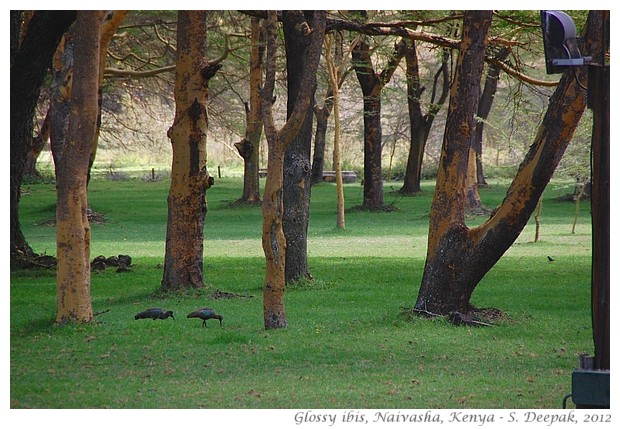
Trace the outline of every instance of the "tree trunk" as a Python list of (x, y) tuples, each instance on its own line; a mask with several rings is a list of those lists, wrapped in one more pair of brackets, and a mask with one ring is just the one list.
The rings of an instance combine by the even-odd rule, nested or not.
[(451, 95), (435, 192), (431, 210), (427, 256), (421, 287), (415, 308), (445, 315), (446, 310), (465, 312), (469, 310), (469, 299), (473, 289), (469, 283), (457, 281), (463, 277), (467, 278), (479, 268), (471, 262), (471, 252), (468, 248), (468, 231), (465, 225), (466, 187), (471, 144), (475, 127), (475, 117), (480, 91), (480, 83), (486, 47), (488, 42), (487, 33), (491, 23), (492, 15), (491, 11), (469, 11), (464, 14), (463, 32)]
[(405, 52), (406, 43), (403, 39), (395, 45), (395, 50), (386, 67), (380, 74), (375, 74), (370, 56), (370, 46), (362, 39), (352, 51), (353, 66), (362, 90), (364, 101), (363, 106), (364, 120), (364, 193), (362, 207), (369, 210), (382, 210), (384, 206), (384, 199), (381, 161), (382, 157), (381, 101), (381, 90), (389, 81)]
[(325, 154), (326, 136), (329, 116), (330, 116), (333, 104), (331, 98), (332, 94), (331, 89), (329, 90), (325, 101), (323, 107), (315, 109), (316, 125), (312, 166), (311, 179), (312, 184), (323, 182), (323, 177), (325, 162)]
[[(309, 103), (304, 120), (298, 133), (291, 143), (287, 146), (284, 157), (283, 196), (285, 202), (282, 224), (286, 241), (285, 280), (287, 284), (305, 278), (311, 278), (307, 257), (307, 235), (310, 212), (311, 180), (311, 165), (310, 161), (312, 133), (314, 96), (315, 88), (312, 88)], [(286, 51), (288, 100), (287, 105), (287, 119), (292, 115), (301, 88), (303, 73), (307, 66), (307, 53), (310, 46), (310, 39), (305, 36), (304, 25), (306, 18), (301, 11), (283, 11), (282, 16)]]
[(87, 177), (89, 157), (97, 127), (98, 105), (99, 30), (104, 11), (78, 11), (75, 32), (76, 37), (75, 50), (76, 65), (73, 71), (74, 84), (65, 151), (58, 165), (57, 172), (57, 204), (56, 227), (57, 255), (57, 323), (76, 322), (89, 322), (93, 320), (93, 316), (90, 293), (90, 227), (87, 216)]
[[(66, 138), (73, 82), (72, 77), (74, 64), (73, 57), (73, 35), (71, 31), (66, 34), (54, 56), (52, 79), (52, 90), (50, 104), (50, 130), (52, 153), (55, 166), (63, 154)], [(99, 109), (96, 130), (90, 156), (87, 181), (89, 184), (92, 166), (95, 160), (101, 123), (101, 111), (103, 78), (109, 43), (116, 30), (126, 15), (128, 11), (109, 11), (105, 15), (101, 24), (101, 30), (99, 47), (100, 51), (99, 55), (100, 59), (99, 68), (98, 101)]]
[[(322, 182), (323, 178), (325, 163), (325, 156), (326, 136), (329, 118), (333, 108), (333, 100), (334, 88), (328, 79), (328, 88), (325, 97), (324, 105), (321, 108), (315, 107), (314, 112), (316, 120), (316, 125), (311, 178), (313, 184)], [(334, 62), (343, 63), (342, 34), (338, 32), (333, 35), (334, 41)], [(336, 90), (338, 90), (342, 84), (347, 73), (339, 73)]]
[(33, 133), (33, 120), (41, 86), (51, 62), (52, 57), (62, 35), (75, 19), (76, 11), (37, 11), (30, 22), (26, 34), (19, 35), (22, 14), (18, 11), (11, 11), (11, 48), (10, 103), (11, 107), (10, 146), (10, 220), (11, 264), (18, 258), (35, 254), (23, 235), (19, 219), (19, 211), (20, 191), (27, 151), (30, 147)]
[(310, 47), (307, 52), (306, 67), (303, 71), (302, 81), (293, 112), (289, 116), (285, 124), (279, 131), (275, 128), (272, 111), (272, 101), (275, 84), (276, 62), (277, 12), (268, 10), (268, 18), (265, 26), (267, 43), (267, 54), (265, 83), (261, 91), (261, 108), (268, 147), (268, 172), (265, 187), (262, 207), (263, 215), (262, 244), (266, 260), (266, 269), (263, 290), (264, 324), (266, 329), (287, 327), (284, 301), (286, 246), (282, 224), (284, 208), (283, 197), (284, 153), (287, 147), (297, 135), (307, 115), (313, 90), (316, 84), (316, 76), (325, 30), (325, 11), (314, 11), (311, 23), (304, 22), (301, 24), (305, 31), (305, 37), (311, 38)]
[[(453, 311), (466, 312), (471, 309), (470, 299), (475, 287), (517, 238), (527, 223), (574, 133), (585, 107), (585, 93), (575, 80), (585, 81), (586, 69), (576, 68), (564, 74), (550, 101), (546, 114), (533, 143), (509, 189), (503, 202), (485, 223), (469, 230), (464, 224), (465, 200), (464, 189), (470, 146), (474, 129), (475, 96), (480, 81), (479, 68), (482, 63), (485, 42), (480, 39), (490, 22), (491, 12), (467, 12), (464, 19), (463, 38), (453, 86), (436, 190), (431, 210), (428, 247), (425, 269), (415, 308), (435, 314), (447, 314)], [(591, 10), (587, 26), (585, 53), (598, 52), (601, 46), (601, 13)], [(467, 66), (475, 66), (476, 70)]]
[[(476, 162), (476, 179), (478, 187), (484, 187), (488, 186), (484, 176), (482, 160), (482, 155), (483, 149), (482, 144), (484, 125), (489, 115), (493, 103), (499, 80), (501, 70), (497, 64), (493, 63), (489, 63), (483, 91), (480, 98), (477, 115), (479, 119), (476, 125), (475, 135), (473, 144), (473, 148), (475, 152)], [(504, 61), (510, 52), (508, 48), (504, 47), (495, 55), (495, 59), (499, 61)]]
[[(431, 127), (437, 114), (447, 99), (450, 80), (448, 62), (450, 56), (448, 50), (444, 50), (441, 65), (434, 77), (433, 87), (427, 114), (423, 114), (421, 107), (421, 98), (424, 88), (420, 86), (419, 66), (416, 49), (415, 42), (411, 40), (411, 45), (408, 45), (405, 53), (406, 67), (408, 103), (408, 109), (410, 124), (410, 147), (403, 185), (399, 192), (405, 194), (414, 194), (421, 191), (420, 187), (424, 153)], [(441, 91), (437, 100), (435, 100), (440, 77), (441, 79)]]
[(65, 151), (69, 122), (71, 103), (73, 78), (74, 48), (73, 42), (75, 29), (70, 29), (65, 35), (61, 41), (54, 55), (52, 66), (52, 77), (50, 101), (50, 139), (52, 155), (56, 172), (58, 169), (59, 163)]
[(259, 157), (260, 141), (263, 127), (260, 106), (260, 88), (262, 84), (262, 62), (264, 47), (264, 42), (260, 26), (260, 19), (256, 17), (252, 17), (251, 22), (251, 36), (250, 73), (250, 104), (245, 103), (246, 111), (246, 135), (243, 140), (235, 144), (235, 146), (244, 160), (244, 174), (243, 191), (242, 196), (238, 201), (252, 204), (261, 202), (259, 182)]
[(207, 212), (206, 193), (213, 180), (208, 174), (206, 166), (206, 137), (208, 126), (208, 117), (206, 107), (209, 81), (222, 65), (210, 65), (206, 59), (206, 11), (178, 11), (177, 59), (175, 93), (176, 108), (174, 121), (168, 132), (173, 148), (173, 157), (171, 175), (171, 183), (168, 198), (168, 217), (164, 271), (161, 286), (162, 290), (179, 290), (204, 287), (203, 264), (204, 221)]
[(362, 89), (363, 97), (364, 148), (363, 198), (362, 207), (372, 210), (381, 210), (384, 206), (384, 201), (381, 160), (382, 156), (381, 100), (380, 98), (381, 84), (373, 69), (370, 57), (370, 47), (365, 41), (361, 41), (352, 52), (352, 58), (358, 80)]
[(340, 104), (339, 97), (339, 72), (342, 65), (336, 66), (331, 54), (331, 47), (334, 36), (328, 36), (326, 40), (325, 49), (325, 56), (329, 77), (330, 84), (333, 89), (334, 130), (333, 164), (336, 178), (337, 208), (337, 219), (336, 226), (340, 229), (345, 229), (344, 195), (341, 162), (340, 137), (340, 113), (339, 108)]
[(104, 78), (104, 73), (107, 56), (107, 52), (109, 44), (116, 31), (126, 16), (129, 11), (121, 10), (108, 11), (101, 25), (100, 46), (99, 83), (98, 103), (99, 107), (97, 127), (92, 150), (89, 161), (88, 176), (88, 182), (90, 182), (92, 167), (94, 163), (98, 146), (101, 124), (103, 88)]
[(425, 140), (426, 131), (421, 106), (421, 102), (420, 98), (424, 89), (420, 85), (419, 67), (415, 42), (411, 41), (407, 46), (405, 53), (406, 69), (407, 96), (408, 112), (410, 124), (410, 147), (403, 185), (399, 192), (406, 194), (414, 194), (420, 192), (421, 173), (423, 157), (426, 139)]
[(36, 167), (38, 158), (50, 136), (50, 123), (49, 108), (39, 130), (39, 131), (36, 137), (34, 137), (30, 148), (28, 151), (26, 161), (24, 167), (24, 175), (35, 177), (41, 176)]

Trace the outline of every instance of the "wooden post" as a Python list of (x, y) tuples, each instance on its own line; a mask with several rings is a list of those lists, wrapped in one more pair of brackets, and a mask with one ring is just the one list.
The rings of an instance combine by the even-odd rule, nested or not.
[(593, 171), (592, 186), (592, 227), (593, 231), (592, 270), (592, 319), (595, 354), (594, 355), (594, 369), (610, 369), (610, 303), (609, 299), (610, 287), (610, 149), (609, 129), (610, 125), (610, 84), (609, 67), (602, 65), (594, 65), (589, 67), (589, 104), (593, 112), (592, 149), (592, 167)]

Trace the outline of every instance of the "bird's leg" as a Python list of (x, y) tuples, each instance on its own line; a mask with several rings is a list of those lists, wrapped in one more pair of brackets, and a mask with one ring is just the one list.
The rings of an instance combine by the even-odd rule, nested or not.
[(203, 320), (202, 325), (205, 329), (206, 327), (206, 320)]

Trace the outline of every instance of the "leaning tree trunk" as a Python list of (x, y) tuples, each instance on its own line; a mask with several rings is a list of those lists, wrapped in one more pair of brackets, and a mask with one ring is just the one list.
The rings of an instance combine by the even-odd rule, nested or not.
[[(585, 91), (580, 88), (577, 80), (587, 82), (586, 69), (576, 68), (573, 73), (565, 73), (551, 98), (543, 122), (502, 203), (485, 223), (469, 230), (465, 224), (465, 178), (472, 134), (474, 130), (473, 115), (475, 111), (474, 94), (470, 92), (480, 80), (478, 68), (482, 63), (485, 42), (479, 38), (485, 33), (480, 26), (489, 27), (491, 12), (468, 12), (465, 16), (463, 39), (450, 104), (435, 195), (431, 211), (427, 257), (422, 281), (415, 306), (415, 310), (437, 314), (447, 314), (453, 311), (466, 312), (471, 309), (470, 298), (476, 286), (517, 238), (527, 223), (574, 133), (585, 107)], [(601, 11), (591, 11), (588, 20), (584, 53), (598, 52), (601, 48)]]
[(93, 320), (93, 316), (90, 292), (90, 227), (87, 215), (87, 180), (89, 160), (97, 125), (98, 108), (99, 31), (104, 11), (78, 11), (75, 32), (76, 37), (75, 50), (76, 65), (73, 69), (73, 88), (65, 151), (57, 166), (57, 203), (56, 226), (57, 258), (57, 323), (76, 322), (88, 322)]
[(213, 180), (208, 174), (206, 164), (206, 138), (208, 126), (208, 117), (206, 107), (209, 81), (221, 66), (220, 64), (212, 65), (206, 60), (206, 11), (178, 11), (177, 59), (175, 93), (176, 110), (174, 122), (167, 132), (172, 144), (173, 156), (170, 188), (168, 198), (168, 217), (164, 271), (161, 286), (161, 290), (179, 290), (204, 287), (203, 261), (204, 222), (207, 211), (206, 192)]
[(109, 44), (116, 31), (126, 16), (129, 11), (123, 10), (108, 11), (103, 22), (101, 27), (100, 44), (99, 85), (98, 101), (99, 107), (97, 127), (89, 162), (88, 179), (90, 183), (91, 176), (91, 172), (96, 156), (99, 140), (100, 131), (102, 119), (102, 104), (103, 92), (104, 74), (107, 56), (107, 52)]
[(10, 96), (11, 113), (10, 138), (10, 250), (11, 263), (20, 258), (34, 254), (22, 232), (19, 217), (20, 190), (23, 177), (23, 170), (28, 150), (31, 146), (33, 131), (33, 120), (41, 86), (51, 63), (51, 59), (63, 34), (75, 19), (76, 11), (37, 11), (30, 22), (26, 34), (19, 35), (22, 14), (18, 11), (11, 11), (11, 51)]
[[(309, 104), (299, 132), (288, 146), (284, 154), (283, 197), (285, 202), (282, 223), (287, 245), (285, 268), (285, 280), (287, 284), (301, 279), (312, 278), (308, 267), (307, 248), (307, 236), (310, 213), (311, 181), (311, 163), (310, 158), (313, 123), (314, 87), (311, 91)], [(287, 101), (287, 119), (291, 116), (295, 107), (301, 88), (303, 73), (307, 66), (307, 55), (311, 39), (305, 36), (304, 24), (307, 19), (301, 11), (283, 11), (282, 16), (286, 51), (288, 100)]]
[(272, 101), (275, 84), (276, 61), (277, 15), (276, 11), (268, 11), (268, 18), (265, 26), (267, 38), (267, 55), (265, 83), (261, 91), (261, 107), (266, 138), (268, 145), (268, 172), (264, 191), (262, 209), (263, 214), (262, 243), (266, 261), (266, 269), (263, 287), (263, 303), (264, 325), (266, 329), (287, 327), (287, 322), (284, 304), (286, 245), (282, 224), (284, 208), (283, 194), (284, 152), (298, 133), (306, 117), (310, 104), (311, 95), (316, 84), (316, 76), (325, 30), (325, 12), (316, 10), (310, 23), (304, 22), (305, 36), (311, 39), (306, 61), (307, 66), (304, 71), (294, 110), (280, 130), (275, 129), (272, 111)]

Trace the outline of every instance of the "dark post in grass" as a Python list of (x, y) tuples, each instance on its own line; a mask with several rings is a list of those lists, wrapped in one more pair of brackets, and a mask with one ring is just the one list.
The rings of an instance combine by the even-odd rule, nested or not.
[(601, 35), (602, 42), (600, 52), (593, 52), (596, 57), (582, 57), (576, 45), (576, 33), (574, 24), (568, 15), (560, 11), (541, 11), (541, 20), (544, 38), (547, 73), (559, 73), (575, 71), (573, 67), (578, 67), (588, 64), (588, 107), (593, 111), (593, 122), (591, 146), (592, 190), (591, 208), (593, 241), (591, 290), (592, 326), (594, 345), (594, 356), (582, 355), (580, 361), (580, 367), (572, 373), (572, 393), (565, 398), (571, 397), (577, 408), (610, 408), (610, 383), (609, 379), (610, 359), (610, 305), (609, 301), (610, 283), (610, 198), (609, 177), (610, 171), (609, 110), (610, 84), (609, 67), (606, 63), (606, 55), (609, 45), (609, 11), (591, 11), (587, 25), (594, 25)]

